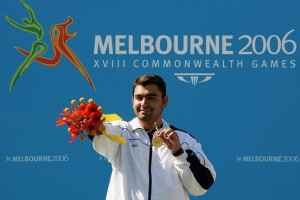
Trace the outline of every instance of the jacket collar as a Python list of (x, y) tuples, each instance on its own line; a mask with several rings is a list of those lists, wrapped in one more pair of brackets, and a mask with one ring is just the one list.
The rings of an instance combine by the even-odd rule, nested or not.
[[(136, 117), (129, 122), (131, 126), (133, 131), (137, 131), (135, 130), (140, 129), (145, 130), (141, 124), (139, 122), (138, 118)], [(162, 120), (163, 124), (163, 126), (157, 130), (167, 129), (170, 128), (168, 123), (166, 121)]]

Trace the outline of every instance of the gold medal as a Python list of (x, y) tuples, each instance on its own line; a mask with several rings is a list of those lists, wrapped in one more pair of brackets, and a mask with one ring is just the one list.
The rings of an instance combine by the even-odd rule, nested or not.
[(158, 137), (154, 137), (152, 140), (152, 144), (153, 146), (158, 148), (162, 146), (163, 142), (163, 141), (161, 137), (157, 136)]

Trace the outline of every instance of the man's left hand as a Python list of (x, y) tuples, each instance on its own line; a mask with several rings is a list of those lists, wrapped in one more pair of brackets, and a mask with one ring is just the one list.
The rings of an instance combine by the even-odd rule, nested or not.
[(173, 152), (177, 152), (179, 150), (180, 146), (180, 142), (179, 137), (175, 131), (171, 129), (166, 129), (158, 131), (157, 135), (163, 139), (163, 141), (167, 147), (168, 148)]

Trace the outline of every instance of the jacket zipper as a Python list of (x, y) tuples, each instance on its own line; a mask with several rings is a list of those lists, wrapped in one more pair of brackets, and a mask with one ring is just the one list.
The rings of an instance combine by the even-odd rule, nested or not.
[(154, 131), (149, 133), (148, 134), (148, 135), (150, 139), (150, 143), (149, 156), (149, 164), (148, 168), (149, 180), (148, 198), (148, 200), (151, 200), (152, 183), (152, 174), (151, 170), (152, 160), (152, 140)]

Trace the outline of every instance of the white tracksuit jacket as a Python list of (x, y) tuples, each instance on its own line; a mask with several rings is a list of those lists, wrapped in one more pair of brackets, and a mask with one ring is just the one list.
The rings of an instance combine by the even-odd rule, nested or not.
[[(179, 135), (181, 147), (186, 151), (181, 155), (175, 158), (171, 151), (164, 145), (158, 148), (152, 146), (150, 138), (148, 134), (140, 124), (136, 118), (129, 122), (123, 121), (105, 122), (106, 129), (107, 133), (121, 136), (125, 138), (127, 143), (121, 144), (111, 141), (106, 137), (102, 135), (93, 137), (93, 145), (96, 152), (106, 157), (112, 165), (112, 172), (106, 200), (189, 200), (188, 193), (195, 196), (204, 194), (214, 181), (216, 177), (215, 171), (212, 165), (203, 152), (200, 144), (192, 136), (185, 132), (170, 126)], [(164, 120), (162, 129), (169, 128), (169, 125)]]

